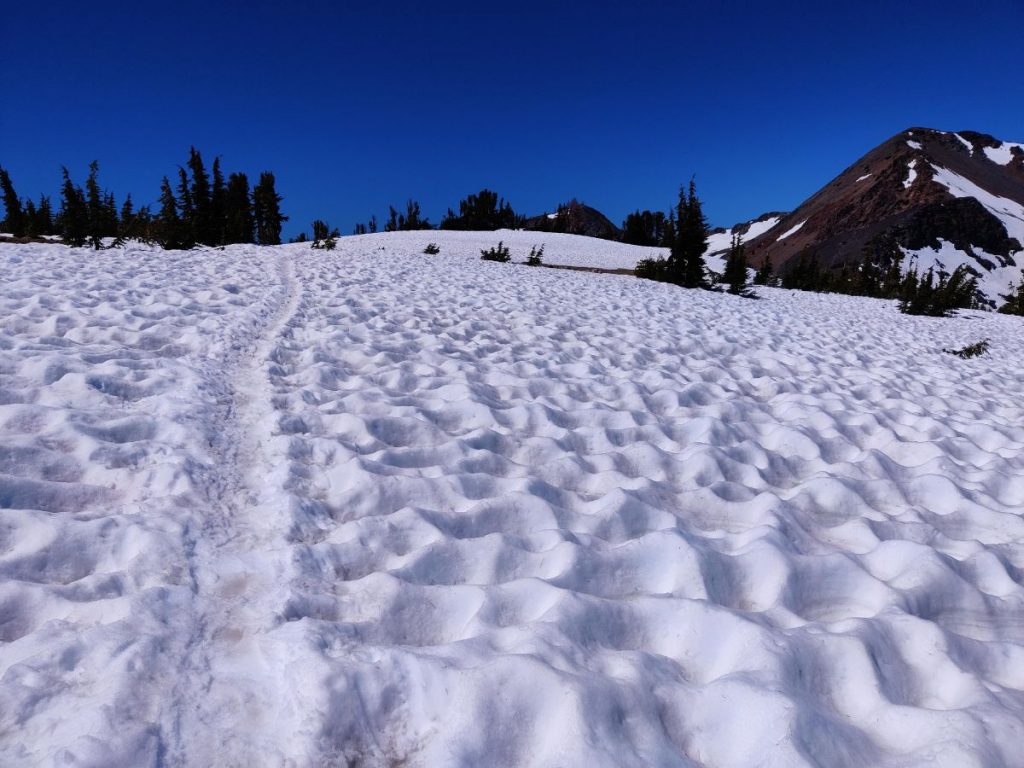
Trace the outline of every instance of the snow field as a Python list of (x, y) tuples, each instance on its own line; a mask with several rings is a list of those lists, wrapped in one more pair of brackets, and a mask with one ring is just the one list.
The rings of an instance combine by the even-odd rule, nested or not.
[[(0, 574), (0, 642), (0, 757), (5, 764), (492, 765), (496, 766), (1017, 765), (1024, 732), (1024, 375), (1020, 319), (970, 311), (954, 319), (907, 318), (891, 302), (766, 289), (753, 301), (621, 277), (481, 262), (478, 251), (504, 238), (517, 262), (537, 242), (558, 258), (604, 267), (626, 257), (623, 245), (550, 234), (423, 232), (343, 238), (333, 253), (292, 246), (183, 253), (69, 250), (59, 246), (2, 246), (0, 263), (8, 276), (0, 338), (1, 511)], [(965, 362), (940, 350), (989, 338), (990, 354)], [(442, 245), (438, 257), (420, 254), (427, 241)]]

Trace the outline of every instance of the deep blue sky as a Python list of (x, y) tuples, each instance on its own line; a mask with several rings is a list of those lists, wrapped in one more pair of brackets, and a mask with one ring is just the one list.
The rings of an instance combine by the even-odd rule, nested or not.
[(981, 130), (1005, 139), (1024, 140), (1023, 0), (935, 2), (641, 2), (582, 3), (79, 2), (5, 3), (0, 61), (0, 158), (22, 195), (57, 194), (61, 163), (81, 182), (91, 159), (99, 159), (103, 185), (143, 203), (156, 199), (160, 177), (173, 174), (194, 143), (209, 161), (218, 153), (226, 170), (275, 171), (288, 215), (287, 236), (308, 228), (312, 217), (325, 218), (347, 235), (356, 223), (414, 196), (434, 223), (463, 196), (486, 186), (504, 195), (520, 213), (540, 213), (573, 196), (602, 210), (617, 223), (633, 208), (666, 208), (692, 173), (712, 225), (728, 225), (772, 209), (790, 209), (873, 146), (909, 126)]

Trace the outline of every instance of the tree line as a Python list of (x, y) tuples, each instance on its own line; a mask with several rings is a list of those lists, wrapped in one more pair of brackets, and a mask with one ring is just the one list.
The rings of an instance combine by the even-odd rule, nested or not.
[(117, 242), (135, 239), (158, 244), (165, 248), (186, 249), (198, 245), (219, 246), (237, 243), (280, 245), (282, 225), (288, 218), (281, 211), (282, 196), (276, 192), (274, 174), (269, 171), (262, 172), (256, 185), (251, 187), (246, 173), (230, 173), (226, 178), (217, 156), (208, 173), (200, 152), (192, 146), (187, 163), (178, 167), (175, 186), (167, 175), (162, 178), (156, 212), (149, 206), (135, 207), (130, 193), (118, 207), (114, 193), (100, 186), (98, 161), (91, 162), (84, 189), (75, 183), (67, 168), (63, 166), (59, 209), (55, 210), (49, 196), (43, 195), (36, 201), (20, 198), (7, 171), (0, 167), (0, 189), (6, 214), (0, 229), (17, 237), (59, 236), (66, 245), (101, 247), (104, 239), (112, 238)]

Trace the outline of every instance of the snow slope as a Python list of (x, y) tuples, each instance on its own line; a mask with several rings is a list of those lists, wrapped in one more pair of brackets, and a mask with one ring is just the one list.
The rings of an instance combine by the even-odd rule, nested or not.
[[(1020, 319), (972, 311), (951, 319), (902, 317), (891, 302), (767, 289), (754, 301), (617, 276), (481, 262), (478, 251), (504, 236), (518, 261), (525, 243), (508, 234), (428, 232), (342, 238), (336, 252), (312, 251), (308, 245), (166, 253), (135, 247), (96, 253), (53, 245), (0, 246), (0, 716), (0, 765), (1020, 766), (1024, 726), (1024, 336)], [(608, 265), (627, 252), (614, 243), (543, 234), (553, 256)], [(990, 354), (968, 361), (941, 352), (989, 338)], [(438, 257), (419, 253), (430, 240), (442, 246)]]

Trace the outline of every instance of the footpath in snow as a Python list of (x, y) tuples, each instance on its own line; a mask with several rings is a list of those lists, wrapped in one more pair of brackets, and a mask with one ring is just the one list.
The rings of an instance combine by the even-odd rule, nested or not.
[[(626, 278), (480, 262), (478, 250), (498, 241), (490, 232), (344, 237), (335, 252), (311, 251), (308, 245), (169, 253), (138, 248), (94, 252), (46, 245), (0, 247), (0, 592), (0, 765), (1015, 766), (1024, 740), (1024, 330), (1019, 319), (971, 311), (953, 319), (906, 318), (890, 302), (765, 289), (759, 302)], [(625, 247), (577, 238), (583, 266), (611, 267)], [(940, 351), (989, 338), (990, 354), (967, 362)], [(505, 238), (519, 261), (530, 237), (556, 253), (551, 234)], [(419, 253), (428, 240), (441, 244), (438, 257)]]

